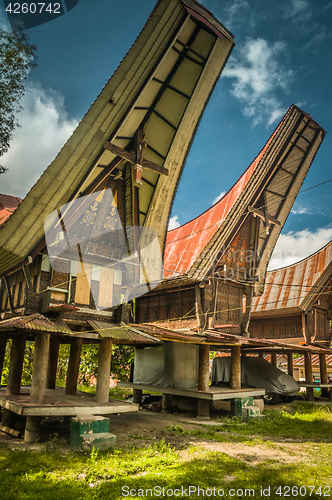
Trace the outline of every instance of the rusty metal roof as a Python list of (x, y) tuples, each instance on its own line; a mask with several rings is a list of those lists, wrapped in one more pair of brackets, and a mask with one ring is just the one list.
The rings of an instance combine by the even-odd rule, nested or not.
[(114, 324), (93, 320), (89, 320), (88, 322), (92, 327), (101, 337), (105, 337), (113, 339), (115, 343), (132, 344), (154, 344), (160, 342), (160, 341), (142, 331), (135, 325), (118, 324)]
[(0, 331), (5, 332), (11, 332), (16, 329), (30, 331), (39, 331), (53, 333), (58, 333), (67, 334), (72, 333), (71, 329), (58, 317), (52, 317), (52, 319), (46, 317), (40, 314), (36, 313), (31, 315), (25, 316), (13, 317), (9, 319), (0, 321)]
[(259, 297), (253, 298), (252, 317), (304, 311), (311, 307), (312, 303), (317, 297), (332, 275), (332, 241), (321, 249), (303, 260), (292, 265), (272, 271), (267, 273), (264, 293)]
[(8, 195), (0, 194), (0, 227), (5, 223), (14, 212), (22, 201), (22, 199), (20, 198)]
[(262, 225), (259, 234), (257, 251), (260, 256), (257, 272), (259, 276), (259, 288), (261, 289), (264, 282), (266, 270), (271, 254), (281, 230), (287, 218), (316, 153), (325, 135), (325, 131), (306, 113), (296, 106), (292, 105), (260, 153), (240, 178), (222, 199), (201, 215), (180, 227), (168, 232), (166, 243), (164, 261), (164, 277), (186, 273), (193, 278), (208, 276), (213, 266), (220, 257), (220, 251), (224, 252), (246, 220), (250, 215), (247, 207), (255, 205), (263, 194), (266, 200), (264, 206), (269, 215), (279, 220), (280, 224), (271, 228), (268, 235)]

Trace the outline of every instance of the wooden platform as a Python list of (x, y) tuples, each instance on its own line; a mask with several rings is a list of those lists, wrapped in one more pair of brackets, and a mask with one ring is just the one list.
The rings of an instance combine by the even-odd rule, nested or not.
[(228, 400), (236, 398), (241, 398), (266, 395), (264, 389), (247, 388), (238, 390), (233, 390), (227, 387), (211, 386), (209, 387), (209, 391), (199, 391), (196, 387), (190, 388), (160, 387), (162, 386), (149, 385), (127, 382), (119, 382), (117, 386), (121, 387), (164, 394), (167, 394), (192, 398), (216, 401), (221, 400)]
[(29, 403), (30, 391), (30, 387), (21, 388), (21, 393), (17, 395), (6, 396), (6, 387), (0, 387), (0, 406), (9, 410), (19, 415), (26, 416), (66, 416), (89, 415), (101, 415), (126, 412), (138, 411), (139, 405), (114, 399), (110, 399), (108, 403), (102, 405), (95, 403), (95, 397), (90, 394), (78, 391), (76, 395), (66, 395), (64, 388), (46, 389), (43, 404)]

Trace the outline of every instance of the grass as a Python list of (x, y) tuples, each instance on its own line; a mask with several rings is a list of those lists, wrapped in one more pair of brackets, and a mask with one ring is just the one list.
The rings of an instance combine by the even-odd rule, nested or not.
[[(308, 404), (297, 405), (294, 415), (283, 411), (267, 410), (265, 419), (244, 424), (237, 419), (223, 419), (217, 427), (202, 425), (198, 431), (189, 431), (180, 426), (169, 427), (167, 433), (185, 437), (177, 447), (167, 445), (163, 439), (144, 448), (117, 449), (107, 452), (76, 453), (60, 454), (60, 450), (51, 451), (50, 447), (41, 452), (22, 450), (12, 450), (5, 446), (0, 446), (0, 498), (4, 500), (39, 499), (54, 500), (83, 499), (158, 498), (189, 498), (203, 498), (188, 487), (210, 489), (212, 499), (219, 496), (213, 492), (224, 490), (224, 497), (243, 498), (250, 496), (277, 499), (285, 497), (322, 499), (332, 495), (331, 471), (332, 467), (332, 416), (331, 407), (319, 407)], [(277, 451), (274, 459), (265, 459), (260, 463), (252, 463), (244, 457), (235, 458), (222, 451), (210, 451), (194, 444), (183, 446), (186, 436), (203, 438), (207, 441), (221, 441), (229, 443), (245, 442), (244, 450), (251, 450), (253, 446), (272, 447)], [(277, 457), (283, 449), (294, 456), (294, 463), (280, 462)], [(319, 486), (327, 488), (319, 490)]]

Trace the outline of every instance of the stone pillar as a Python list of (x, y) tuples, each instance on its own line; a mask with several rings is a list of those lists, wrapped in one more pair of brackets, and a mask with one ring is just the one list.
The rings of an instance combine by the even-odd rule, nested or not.
[[(23, 365), (25, 350), (25, 340), (26, 340), (24, 335), (18, 335), (13, 338), (11, 349), (9, 371), (7, 384), (6, 395), (14, 395), (20, 393), (21, 382)], [(5, 409), (2, 418), (2, 425), (9, 427), (13, 427), (15, 422), (15, 414), (9, 410)]]
[[(306, 351), (304, 354), (305, 368), (305, 376), (306, 382), (312, 384), (313, 382), (312, 366), (311, 361), (311, 353), (310, 353)], [(306, 391), (307, 393), (307, 399), (310, 401), (314, 401), (314, 393), (313, 388), (307, 387)]]
[(50, 341), (49, 360), (48, 365), (47, 384), (47, 388), (51, 389), (55, 389), (57, 372), (58, 360), (59, 353), (60, 341), (59, 337), (52, 335)]
[(139, 389), (134, 389), (133, 392), (133, 403), (135, 403), (141, 405), (142, 403), (142, 397), (143, 391)]
[(167, 413), (172, 412), (174, 407), (173, 400), (173, 396), (169, 394), (163, 394), (162, 397), (162, 411), (163, 413)]
[(77, 388), (77, 382), (79, 371), (79, 369), (83, 339), (79, 338), (72, 338), (71, 341), (69, 360), (67, 372), (65, 393), (69, 395), (75, 395)]
[(39, 332), (36, 336), (35, 341), (33, 361), (33, 369), (31, 386), (30, 397), (29, 403), (35, 403), (40, 404), (43, 402), (47, 379), (48, 367), (49, 354), (50, 338), (50, 334), (46, 334), (43, 332)]
[(277, 365), (277, 354), (275, 352), (271, 352), (271, 364), (276, 367)]
[(210, 409), (209, 400), (197, 398), (197, 416), (198, 418), (209, 419), (210, 417)]
[(231, 347), (231, 389), (236, 390), (242, 389), (241, 388), (241, 349), (240, 345), (235, 345)]
[(40, 435), (40, 427), (41, 417), (27, 417), (26, 424), (25, 428), (24, 441), (28, 443), (33, 443), (39, 439)]
[(97, 384), (96, 391), (95, 402), (100, 404), (104, 404), (108, 403), (109, 397), (110, 370), (111, 368), (112, 346), (112, 339), (103, 337), (99, 345), (98, 365), (97, 374)]
[(7, 339), (5, 336), (1, 336), (0, 339), (0, 387), (1, 385), (1, 380), (3, 367), (5, 356), (6, 347)]
[(320, 372), (320, 379), (322, 384), (326, 384), (328, 381), (327, 368), (326, 359), (326, 355), (325, 353), (321, 353), (319, 354)]
[(198, 378), (198, 390), (203, 391), (209, 391), (209, 352), (210, 346), (206, 344), (202, 344), (204, 345), (199, 345), (199, 355)]
[(293, 376), (294, 371), (293, 370), (293, 354), (292, 352), (288, 352), (287, 355), (288, 365), (287, 363), (288, 373), (289, 375)]

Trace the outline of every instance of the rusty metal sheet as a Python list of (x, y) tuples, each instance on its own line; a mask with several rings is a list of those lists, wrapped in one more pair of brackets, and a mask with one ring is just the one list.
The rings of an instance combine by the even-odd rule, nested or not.
[(132, 325), (132, 327), (127, 325), (112, 324), (104, 322), (93, 320), (89, 320), (88, 322), (97, 333), (102, 337), (112, 338), (116, 341), (125, 341), (125, 343), (137, 343), (152, 344), (160, 342), (151, 336), (146, 334), (145, 332), (141, 332), (137, 327), (137, 325)]
[(50, 319), (40, 314), (37, 313), (27, 316), (14, 317), (6, 320), (0, 321), (0, 331), (11, 331), (16, 329), (32, 331), (39, 331), (52, 333), (56, 333), (71, 334), (72, 332), (70, 328), (59, 318), (53, 317), (55, 318)]
[(22, 199), (20, 198), (8, 195), (0, 194), (0, 227), (5, 223), (14, 212), (22, 201)]
[(332, 257), (332, 241), (324, 247), (312, 255), (293, 265), (272, 271), (267, 273), (264, 293), (259, 297), (253, 298), (252, 317), (257, 317), (258, 313), (262, 313), (272, 311), (280, 311), (280, 315), (284, 310), (298, 308), (299, 312), (303, 307), (303, 303), (307, 302), (307, 298), (314, 298), (322, 290), (318, 288), (312, 289), (326, 271), (328, 267), (331, 267)]

